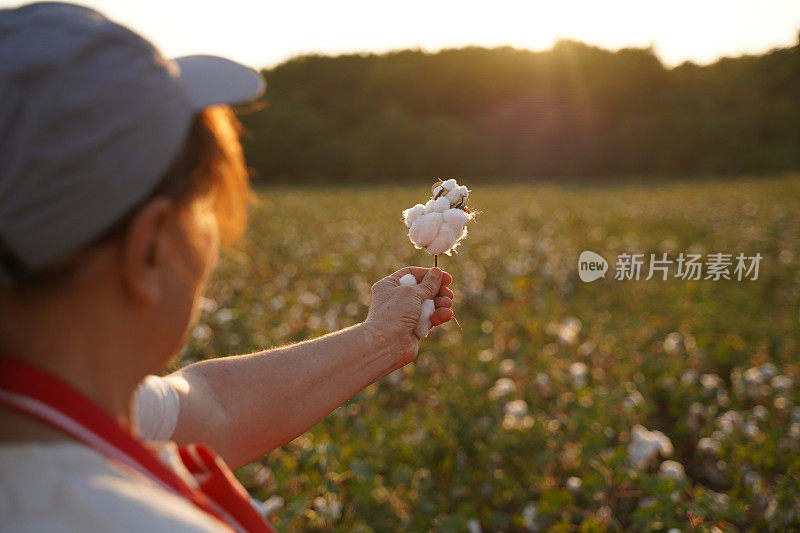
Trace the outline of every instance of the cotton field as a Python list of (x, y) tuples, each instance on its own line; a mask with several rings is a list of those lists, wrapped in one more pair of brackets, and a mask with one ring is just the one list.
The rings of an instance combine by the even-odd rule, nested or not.
[[(417, 361), (358, 394), (315, 428), (237, 473), (282, 531), (718, 531), (800, 529), (800, 177), (585, 188), (470, 183), (469, 206), (482, 214), (453, 256), (439, 256), (439, 266), (453, 274), (455, 322), (434, 329), (421, 343)], [(202, 358), (258, 350), (324, 334), (364, 319), (372, 283), (407, 264), (432, 266), (433, 256), (412, 246), (398, 214), (429, 194), (431, 178), (399, 188), (265, 188), (258, 190), (248, 235), (224, 255), (204, 300), (202, 316), (179, 363)], [(742, 253), (763, 255), (757, 280), (614, 279), (615, 258), (624, 253), (676, 257), (680, 254)], [(577, 257), (588, 249), (609, 261), (609, 276), (586, 284), (577, 275)]]

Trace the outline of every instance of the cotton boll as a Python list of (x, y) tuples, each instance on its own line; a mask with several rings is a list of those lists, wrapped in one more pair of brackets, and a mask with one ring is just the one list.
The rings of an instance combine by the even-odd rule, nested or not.
[(657, 456), (668, 457), (672, 455), (673, 451), (673, 446), (668, 437), (659, 431), (651, 431), (642, 426), (637, 424), (632, 428), (631, 435), (631, 439), (627, 447), (628, 458), (636, 469), (642, 469), (655, 460)]
[(404, 222), (409, 229), (419, 217), (425, 214), (425, 206), (421, 204), (417, 204), (411, 208), (404, 210), (403, 212)]
[(432, 190), (433, 197), (436, 198), (437, 196), (448, 197), (451, 193), (451, 192), (459, 187), (455, 179), (448, 179), (447, 181), (443, 182), (440, 181), (433, 185)]
[[(463, 217), (459, 216), (450, 215), (448, 220), (443, 218), (444, 222), (438, 234), (425, 249), (430, 253), (436, 255), (443, 253), (450, 255), (456, 248), (462, 239), (466, 237), (467, 233), (466, 223)], [(454, 209), (448, 211), (458, 211), (464, 215), (468, 221), (469, 216), (461, 210)]]
[(461, 197), (458, 192), (458, 188), (457, 188), (448, 192), (445, 196), (447, 199), (450, 205), (454, 205), (458, 203), (460, 201)]
[(409, 238), (417, 248), (424, 249), (433, 255), (450, 254), (467, 234), (466, 225), (474, 216), (465, 208), (470, 191), (464, 186), (459, 186), (455, 179), (449, 179), (444, 182), (440, 180), (432, 186), (433, 197), (424, 204), (418, 204), (408, 209), (403, 212), (403, 219), (409, 230)]
[(429, 299), (422, 301), (421, 314), (414, 331), (417, 336), (421, 338), (427, 336), (431, 327), (430, 319), (435, 310), (435, 306), (433, 300)]
[(685, 470), (682, 464), (676, 461), (672, 460), (666, 460), (660, 464), (659, 469), (659, 475), (662, 477), (672, 478), (681, 480), (686, 478)]
[(438, 233), (432, 241), (426, 246), (426, 250), (433, 255), (438, 255), (444, 253), (450, 249), (458, 238), (458, 235), (447, 225), (442, 224)]
[(419, 248), (425, 248), (435, 239), (441, 228), (443, 219), (441, 213), (432, 212), (423, 215), (416, 219), (409, 231), (409, 239)]
[[(466, 236), (466, 223), (469, 219), (469, 215), (460, 209), (447, 209), (444, 213), (434, 212), (423, 214), (414, 220), (409, 231), (409, 237), (416, 247), (426, 249), (429, 253), (436, 255), (449, 252), (458, 242)], [(448, 201), (444, 198), (440, 198), (446, 205)]]
[(467, 233), (467, 229), (465, 225), (449, 247), (444, 253), (447, 255), (451, 255), (456, 249), (462, 240), (466, 237)]
[(460, 209), (449, 209), (443, 213), (443, 217), (444, 223), (451, 227), (454, 231), (454, 233), (458, 235), (469, 220), (469, 215), (464, 211)]
[(450, 209), (450, 204), (449, 200), (445, 197), (440, 197), (434, 201), (433, 208), (435, 212), (442, 213)]
[(455, 240), (448, 251), (446, 252), (449, 256), (454, 251), (460, 243), (467, 235), (467, 229), (466, 224), (457, 235)]
[(461, 203), (463, 198), (468, 197), (469, 193), (468, 189), (464, 186), (457, 186), (451, 190), (446, 194), (446, 198), (449, 200), (451, 206), (455, 206)]
[[(421, 338), (426, 337), (430, 330), (431, 326), (430, 319), (435, 310), (435, 305), (432, 299), (427, 299), (422, 302), (421, 313), (414, 330), (416, 335)], [(400, 278), (399, 283), (402, 286), (412, 286), (417, 284), (415, 276), (409, 273)]]
[(414, 275), (410, 273), (407, 274), (406, 274), (400, 278), (399, 283), (402, 286), (412, 286), (418, 284)]

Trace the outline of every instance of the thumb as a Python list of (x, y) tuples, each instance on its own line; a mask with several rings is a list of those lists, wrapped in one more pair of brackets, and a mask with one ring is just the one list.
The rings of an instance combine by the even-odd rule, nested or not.
[(430, 269), (423, 279), (418, 285), (418, 293), (426, 299), (431, 299), (435, 297), (441, 289), (442, 275), (442, 271), (435, 267)]

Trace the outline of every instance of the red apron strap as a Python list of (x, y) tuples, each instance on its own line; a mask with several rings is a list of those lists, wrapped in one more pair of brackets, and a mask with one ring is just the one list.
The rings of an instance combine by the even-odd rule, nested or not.
[(233, 473), (219, 456), (209, 447), (199, 443), (180, 448), (181, 458), (184, 464), (197, 480), (202, 491), (225, 509), (234, 513), (240, 524), (248, 531), (257, 531), (256, 526), (265, 522), (253, 506), (249, 495), (235, 477)]
[(52, 374), (23, 362), (0, 356), (0, 404), (37, 419), (68, 434), (112, 460), (122, 463), (143, 475), (163, 489), (186, 498), (203, 511), (238, 531), (264, 533), (275, 533), (273, 529), (250, 503), (247, 493), (221, 459), (206, 446), (192, 446), (180, 451), (182, 460), (192, 459), (186, 466), (198, 479), (200, 490), (195, 490), (163, 463), (145, 446), (106, 412), (84, 395)]

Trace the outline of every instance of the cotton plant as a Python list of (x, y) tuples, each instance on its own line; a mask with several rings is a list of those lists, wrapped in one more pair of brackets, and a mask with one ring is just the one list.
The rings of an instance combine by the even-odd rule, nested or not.
[[(467, 223), (474, 219), (475, 214), (467, 208), (470, 190), (465, 186), (459, 185), (454, 178), (444, 181), (440, 179), (431, 187), (432, 197), (424, 204), (417, 204), (403, 211), (403, 220), (408, 230), (408, 237), (417, 249), (423, 249), (434, 256), (434, 265), (438, 267), (438, 256), (442, 254), (451, 255), (467, 234)], [(423, 301), (420, 317), (415, 328), (415, 333), (420, 337), (426, 337), (431, 327), (430, 319), (435, 309), (433, 299)], [(411, 274), (407, 274), (400, 279), (400, 285), (413, 285), (417, 283), (416, 278)]]

